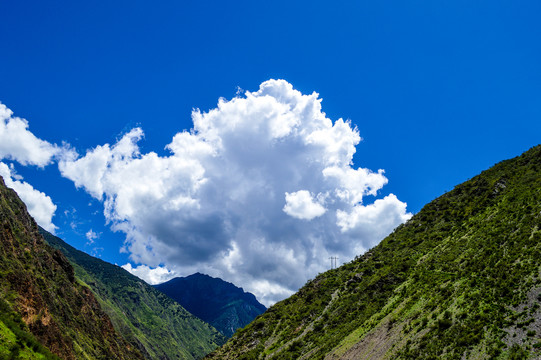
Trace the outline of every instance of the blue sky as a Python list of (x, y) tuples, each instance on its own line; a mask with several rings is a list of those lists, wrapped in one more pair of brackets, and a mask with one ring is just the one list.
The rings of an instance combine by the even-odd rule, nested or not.
[[(384, 170), (388, 183), (377, 188), (377, 196), (364, 193), (363, 206), (392, 194), (408, 208), (402, 215), (418, 212), (424, 204), (499, 161), (516, 156), (541, 141), (541, 27), (539, 23), (541, 4), (537, 1), (366, 1), (330, 3), (314, 1), (276, 2), (116, 1), (108, 2), (0, 1), (0, 38), (4, 52), (0, 60), (0, 102), (13, 111), (13, 116), (27, 119), (30, 133), (51, 144), (66, 144), (80, 157), (106, 143), (112, 146), (137, 127), (145, 133), (137, 143), (140, 158), (154, 151), (161, 160), (172, 152), (165, 148), (179, 131), (193, 129), (192, 109), (200, 109), (203, 113), (216, 108), (219, 98), (242, 98), (250, 104), (243, 91), (256, 92), (268, 79), (283, 79), (304, 96), (317, 92), (328, 120), (349, 119), (363, 141), (355, 145), (352, 169)], [(74, 168), (71, 176), (60, 173), (57, 158), (43, 167), (23, 164), (5, 149), (3, 161), (28, 183), (51, 198), (57, 207), (53, 219), (57, 234), (75, 246), (117, 264), (161, 266), (183, 276), (194, 270), (221, 276), (255, 292), (271, 304), (329, 265), (326, 255), (338, 254), (345, 261), (374, 242), (354, 239), (366, 235), (367, 229), (347, 236), (344, 223), (338, 230), (327, 230), (338, 218), (322, 220), (339, 210), (354, 214), (353, 208), (332, 208), (330, 199), (318, 184), (298, 183), (288, 191), (290, 204), (283, 195), (271, 218), (287, 223), (292, 218), (300, 223), (284, 226), (283, 231), (306, 233), (313, 230), (310, 240), (279, 242), (282, 234), (254, 220), (254, 228), (236, 230), (234, 237), (254, 237), (244, 245), (222, 228), (246, 221), (242, 212), (224, 222), (210, 222), (211, 216), (190, 219), (205, 229), (193, 242), (206, 245), (175, 248), (171, 241), (124, 244), (131, 230), (119, 229), (118, 219), (138, 229), (137, 236), (176, 237), (157, 230), (159, 223), (143, 224), (118, 207), (104, 217), (104, 198), (92, 197), (89, 183), (82, 180), (77, 190), (75, 179), (82, 166)], [(269, 262), (264, 272), (252, 264), (211, 266), (217, 255), (228, 253), (233, 264), (258, 255), (249, 251), (255, 242), (280, 245), (282, 260), (308, 268), (292, 281), (281, 281), (280, 268), (288, 269), (287, 264)], [(186, 231), (177, 241), (183, 242), (190, 228), (184, 223), (171, 232)], [(254, 161), (283, 161), (278, 152), (275, 157), (261, 157)], [(162, 251), (178, 254), (176, 258), (158, 259)], [(91, 244), (85, 236), (91, 228), (98, 235)], [(314, 240), (316, 233), (329, 235), (333, 241)], [(152, 259), (143, 256), (145, 246), (156, 255)], [(120, 188), (110, 189), (111, 199), (121, 194)], [(199, 160), (208, 175), (213, 165)], [(230, 166), (246, 165), (249, 159), (242, 158)], [(231, 200), (237, 192), (223, 189)], [(225, 173), (218, 173), (208, 179), (222, 179)], [(311, 258), (298, 255), (303, 252), (313, 252)]]

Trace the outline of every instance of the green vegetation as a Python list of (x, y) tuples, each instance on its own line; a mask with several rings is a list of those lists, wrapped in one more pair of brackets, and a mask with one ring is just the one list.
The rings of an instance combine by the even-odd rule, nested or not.
[(85, 287), (76, 282), (73, 269), (61, 252), (47, 245), (39, 233), (37, 225), (27, 212), (25, 207), (14, 191), (7, 189), (0, 177), (0, 356), (7, 358), (55, 358), (51, 353), (63, 359), (142, 359), (141, 354), (126, 342), (114, 329), (107, 315), (102, 311), (92, 293)]
[(44, 230), (40, 229), (45, 239), (50, 245), (59, 250), (70, 260), (75, 270), (75, 277), (92, 290), (102, 307), (110, 317), (115, 328), (130, 343), (141, 351), (146, 358), (153, 359), (197, 359), (201, 358), (225, 342), (225, 338), (213, 328), (188, 312), (179, 304), (140, 279), (121, 268), (93, 257), (72, 247), (57, 237), (52, 235)]
[(28, 330), (20, 315), (16, 312), (12, 310), (7, 302), (0, 298), (0, 360), (23, 359), (31, 359), (60, 360), (57, 356), (53, 354), (38, 341)]
[(527, 359), (541, 356), (541, 335), (537, 331), (541, 325), (541, 146), (537, 146), (519, 157), (502, 162), (428, 204), (408, 222), (400, 226), (377, 246), (348, 264), (320, 275), (310, 281), (293, 296), (273, 306), (244, 329), (237, 332), (224, 346), (208, 357), (219, 359), (338, 359), (342, 358), (433, 359)]

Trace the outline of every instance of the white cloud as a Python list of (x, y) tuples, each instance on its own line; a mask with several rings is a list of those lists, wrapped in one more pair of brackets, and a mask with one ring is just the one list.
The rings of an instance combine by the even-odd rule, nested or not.
[(195, 110), (192, 114), (194, 129), (176, 134), (166, 147), (170, 152), (170, 156), (160, 156), (152, 152), (142, 154), (137, 144), (143, 137), (143, 131), (137, 128), (126, 134), (116, 144), (97, 146), (78, 159), (64, 158), (58, 163), (61, 173), (103, 203), (105, 216), (114, 229), (126, 233), (126, 248), (133, 262), (153, 267), (163, 264), (168, 268), (185, 276), (197, 270), (234, 282), (259, 296), (267, 305), (282, 298), (302, 285), (307, 279), (328, 268), (328, 256), (334, 255), (345, 261), (372, 246), (410, 216), (406, 211), (406, 205), (393, 195), (377, 200), (378, 191), (388, 182), (382, 170), (376, 171), (353, 166), (353, 156), (361, 139), (357, 130), (350, 122), (339, 119), (333, 122), (321, 110), (321, 101), (317, 93), (303, 95), (284, 80), (270, 80), (261, 84), (259, 90), (231, 100), (220, 99), (216, 108), (206, 112)]
[(142, 279), (149, 284), (153, 285), (162, 283), (167, 281), (171, 279), (175, 276), (175, 272), (171, 271), (164, 267), (151, 268), (145, 265), (141, 265), (134, 267), (129, 263), (121, 266), (124, 269), (134, 275)]
[(53, 157), (61, 153), (62, 149), (55, 145), (49, 143), (38, 138), (28, 130), (28, 124), (27, 120), (17, 117), (13, 117), (13, 112), (8, 108), (4, 104), (0, 103), (0, 159), (7, 159), (14, 160), (23, 165), (36, 165), (42, 167), (51, 163)]
[(52, 218), (57, 208), (57, 206), (52, 202), (51, 198), (44, 193), (34, 189), (31, 185), (21, 180), (23, 179), (12, 170), (6, 163), (0, 162), (0, 176), (2, 176), (7, 187), (11, 188), (16, 191), (18, 195), (25, 204), (30, 215), (35, 219), (38, 224), (48, 231), (54, 233), (57, 227), (52, 222)]
[(312, 195), (307, 190), (301, 190), (296, 192), (292, 193), (285, 192), (285, 197), (286, 203), (283, 209), (284, 212), (291, 216), (295, 218), (307, 220), (311, 220), (324, 214), (326, 210), (320, 203), (314, 200)]
[[(60, 147), (38, 138), (29, 130), (28, 120), (13, 116), (13, 112), (0, 102), (0, 160), (9, 160), (16, 161), (22, 165), (31, 165), (43, 167), (51, 163), (54, 158), (64, 157), (69, 159), (76, 155), (67, 145)], [(15, 190), (26, 205), (29, 212), (40, 226), (53, 233), (57, 227), (51, 222), (57, 207), (55, 206), (49, 196), (35, 189), (13, 170), (13, 164), (9, 165), (0, 162), (0, 174), (4, 179), (7, 186)]]
[(374, 203), (365, 206), (357, 205), (353, 207), (349, 213), (347, 211), (337, 210), (336, 216), (338, 225), (343, 233), (348, 233), (353, 236), (364, 239), (363, 251), (374, 246), (390, 232), (396, 225), (406, 221), (412, 216), (406, 210), (406, 204), (400, 201), (393, 193), (381, 199), (377, 199)]
[(91, 229), (85, 234), (85, 235), (87, 239), (87, 245), (90, 245), (94, 243), (97, 238), (98, 240), (99, 236), (99, 235)]
[(338, 197), (343, 200), (353, 205), (362, 203), (364, 195), (369, 195), (376, 196), (378, 191), (388, 182), (387, 178), (383, 175), (384, 171), (380, 169), (377, 173), (375, 173), (368, 169), (361, 168), (355, 169), (348, 167), (331, 166), (324, 169), (323, 174), (327, 179), (329, 181), (335, 180), (337, 182), (335, 190)]

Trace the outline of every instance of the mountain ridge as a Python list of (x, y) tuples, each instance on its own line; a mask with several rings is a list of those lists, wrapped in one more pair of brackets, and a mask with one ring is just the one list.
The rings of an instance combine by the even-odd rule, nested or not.
[(197, 359), (202, 357), (224, 342), (224, 338), (213, 328), (186, 311), (182, 306), (134, 275), (120, 267), (91, 256), (73, 247), (40, 227), (41, 232), (49, 244), (63, 253), (71, 262), (75, 269), (75, 275), (91, 288), (101, 305), (109, 315), (115, 327), (132, 345), (137, 347), (147, 359)]
[(28, 213), (25, 205), (13, 190), (6, 187), (0, 176), (0, 220), (2, 224), (0, 232), (0, 355), (6, 358), (57, 358), (68, 359), (93, 358), (142, 359), (142, 355), (116, 332), (108, 316), (100, 307), (92, 292), (76, 279), (73, 267), (61, 252), (50, 247), (39, 233), (37, 224)]
[(305, 284), (296, 294), (274, 305), (244, 329), (240, 330), (221, 348), (209, 355), (207, 359), (440, 359), (526, 359), (541, 356), (541, 148), (537, 145), (520, 156), (499, 163), (429, 203), (406, 223), (401, 225), (378, 245), (349, 263), (319, 275)]
[(229, 282), (199, 272), (185, 277), (178, 277), (161, 284), (153, 286), (184, 306), (191, 313), (214, 326), (226, 337), (231, 337), (238, 328), (242, 328), (267, 309), (259, 302), (254, 295)]

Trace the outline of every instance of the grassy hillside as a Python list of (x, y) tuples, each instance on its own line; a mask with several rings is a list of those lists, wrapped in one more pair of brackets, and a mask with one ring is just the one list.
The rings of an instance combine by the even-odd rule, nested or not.
[(40, 229), (46, 240), (50, 245), (60, 250), (71, 262), (75, 269), (75, 276), (91, 288), (100, 303), (111, 319), (115, 328), (132, 344), (142, 352), (147, 359), (197, 359), (201, 358), (225, 342), (225, 338), (210, 326), (186, 311), (182, 306), (140, 279), (121, 268), (93, 257), (72, 247), (59, 238), (50, 234), (44, 230)]
[(230, 283), (218, 278), (214, 278), (204, 274), (197, 273), (186, 277), (177, 277), (154, 287), (178, 302), (193, 314), (214, 327), (227, 337), (231, 337), (237, 329), (242, 328), (266, 310), (265, 306), (258, 302), (255, 296)]
[(348, 264), (320, 275), (310, 281), (293, 296), (273, 306), (248, 326), (234, 335), (224, 346), (208, 357), (215, 359), (487, 359), (524, 359), (541, 357), (541, 146), (537, 146), (520, 156), (500, 163), (428, 204), (406, 224), (400, 226), (377, 246)]
[(26, 358), (55, 358), (52, 353), (63, 359), (142, 359), (141, 354), (115, 331), (108, 317), (99, 306), (93, 294), (75, 279), (74, 270), (62, 253), (47, 245), (38, 231), (38, 227), (27, 211), (25, 206), (13, 190), (6, 188), (2, 178), (0, 178), (0, 356), (7, 359)]
[(29, 332), (19, 313), (12, 310), (10, 305), (5, 300), (0, 298), (0, 359), (4, 360), (11, 359), (33, 359), (56, 360), (61, 359), (53, 354), (36, 339), (34, 335)]

